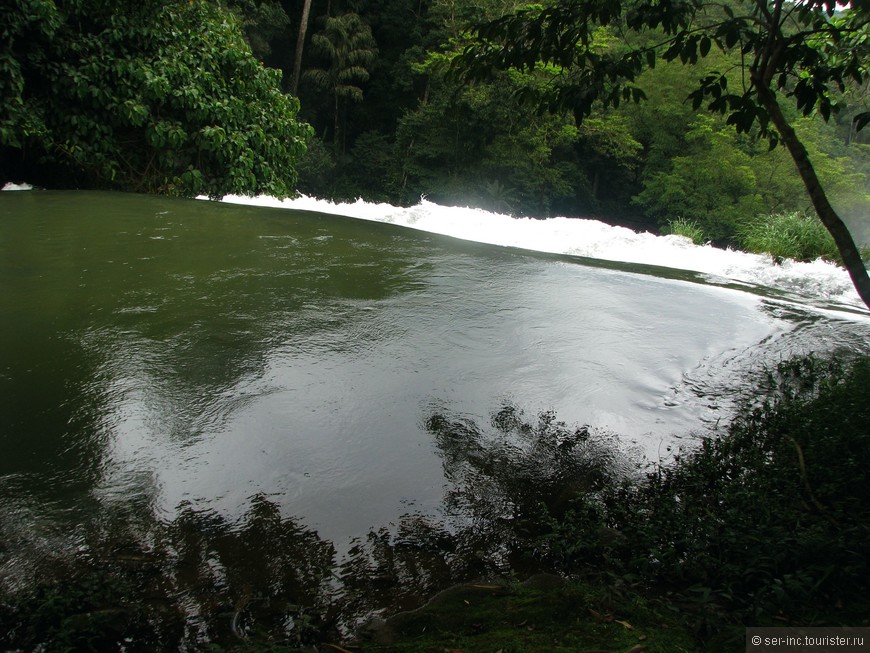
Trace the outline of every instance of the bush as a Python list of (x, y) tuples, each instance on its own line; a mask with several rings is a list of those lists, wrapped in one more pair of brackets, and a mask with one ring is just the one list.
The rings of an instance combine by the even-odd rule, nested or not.
[(41, 185), (76, 187), (84, 186), (185, 196), (263, 193), (283, 197), (294, 194), (298, 159), (303, 155), (312, 129), (297, 119), (298, 101), (280, 91), (281, 72), (264, 68), (253, 56), (236, 19), (216, 4), (202, 0), (123, 2), (116, 0), (56, 3), (43, 0), (13, 0), (12, 22), (0, 46), (0, 78), (6, 72), (13, 83), (0, 85), (0, 157)]
[(673, 156), (665, 167), (644, 173), (643, 190), (631, 200), (643, 209), (646, 216), (656, 219), (661, 226), (684, 217), (697, 222), (708, 238), (718, 243), (730, 242), (743, 218), (764, 210), (764, 203), (758, 192), (758, 183), (751, 166), (752, 159), (737, 147), (734, 135), (719, 129), (720, 125), (708, 117), (698, 116), (686, 135), (686, 143), (679, 156)]
[(832, 237), (817, 217), (798, 212), (790, 212), (757, 217), (746, 224), (739, 230), (738, 237), (741, 247), (751, 252), (760, 253), (768, 253), (780, 259), (792, 259), (800, 261), (811, 261), (820, 258), (834, 262), (840, 262), (840, 256)]
[(560, 521), (559, 551), (570, 554), (580, 533), (606, 525), (622, 535), (606, 549), (581, 549), (583, 557), (562, 556), (565, 572), (604, 566), (613, 574), (630, 577), (667, 597), (708, 637), (730, 631), (736, 641), (742, 641), (744, 625), (844, 625), (866, 611), (870, 585), (870, 490), (863, 478), (870, 461), (870, 406), (865, 397), (870, 378), (870, 358), (850, 366), (808, 358), (782, 364), (761, 387), (768, 397), (736, 419), (723, 437), (705, 439), (700, 447), (678, 456), (673, 463), (656, 469), (640, 484), (627, 482), (598, 494), (594, 503), (600, 506), (590, 519), (590, 496), (579, 497), (577, 512)]
[(336, 163), (333, 151), (318, 137), (314, 135), (309, 142), (305, 154), (299, 159), (299, 175), (297, 189), (301, 194), (317, 197), (332, 197), (335, 189)]
[(696, 222), (682, 218), (669, 221), (662, 231), (666, 234), (687, 237), (696, 245), (701, 245), (708, 241), (703, 230)]

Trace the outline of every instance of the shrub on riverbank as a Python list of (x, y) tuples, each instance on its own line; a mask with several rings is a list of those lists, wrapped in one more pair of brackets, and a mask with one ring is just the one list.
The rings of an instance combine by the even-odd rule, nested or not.
[(738, 232), (738, 240), (742, 248), (755, 253), (768, 253), (778, 258), (802, 261), (810, 261), (820, 258), (834, 262), (840, 262), (840, 255), (832, 237), (821, 222), (816, 216), (798, 212), (790, 212), (759, 216), (743, 225)]
[(701, 227), (696, 222), (681, 218), (675, 220), (669, 221), (666, 226), (662, 229), (663, 233), (670, 235), (677, 235), (687, 237), (696, 245), (703, 245), (707, 239)]
[[(864, 479), (870, 460), (870, 402), (866, 401), (870, 378), (870, 360), (864, 358), (849, 368), (835, 362), (823, 362), (810, 358), (784, 364), (766, 380), (769, 394), (761, 404), (745, 411), (721, 438), (706, 438), (698, 448), (678, 455), (672, 464), (656, 467), (641, 484), (628, 483), (591, 496), (578, 497), (574, 510), (556, 522), (549, 553), (565, 572), (603, 574), (632, 581), (663, 597), (695, 625), (709, 647), (740, 645), (745, 625), (853, 625), (865, 618), (870, 585), (870, 491)], [(605, 526), (620, 534), (606, 545), (589, 540), (587, 534)]]

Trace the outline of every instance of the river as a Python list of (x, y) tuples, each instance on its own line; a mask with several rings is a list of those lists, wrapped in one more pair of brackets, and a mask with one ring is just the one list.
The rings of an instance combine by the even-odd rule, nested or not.
[(562, 420), (611, 434), (646, 460), (667, 459), (676, 448), (726, 425), (752, 374), (797, 353), (870, 348), (870, 321), (842, 270), (825, 263), (778, 265), (764, 257), (694, 246), (682, 238), (639, 234), (591, 220), (524, 220), (426, 203), (406, 209), (359, 202), (342, 206), (305, 198), (289, 201), (231, 198), (222, 203), (108, 193), (32, 191), (0, 194), (0, 528), (9, 545), (3, 555), (0, 581), (25, 583), (37, 557), (74, 540), (82, 524), (132, 505), (167, 524), (184, 512), (215, 515), (228, 524), (241, 524), (262, 496), (284, 517), (343, 552), (369, 531), (394, 524), (405, 514), (438, 516), (447, 483), (444, 458), (426, 425), (431, 414), (450, 414), (482, 425), (506, 405), (531, 416), (551, 410)]

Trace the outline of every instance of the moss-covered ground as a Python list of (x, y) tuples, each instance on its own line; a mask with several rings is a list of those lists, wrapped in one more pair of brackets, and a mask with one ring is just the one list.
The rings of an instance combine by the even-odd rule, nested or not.
[(676, 653), (696, 650), (692, 638), (673, 618), (636, 595), (616, 596), (602, 588), (574, 582), (541, 582), (539, 577), (523, 584), (465, 584), (446, 590), (421, 609), (397, 616), (370, 629), (365, 640), (353, 649), (365, 652), (414, 653), (542, 653), (576, 653), (590, 651), (624, 652), (635, 651)]

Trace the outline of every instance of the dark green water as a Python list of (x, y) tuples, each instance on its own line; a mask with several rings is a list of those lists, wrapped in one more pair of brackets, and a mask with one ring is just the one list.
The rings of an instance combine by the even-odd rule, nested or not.
[(470, 243), (387, 225), (311, 213), (102, 193), (26, 192), (0, 195), (0, 529), (6, 541), (0, 580), (27, 578), (32, 560), (83, 540), (82, 525), (133, 508), (168, 524), (180, 514), (212, 515), (233, 527), (265, 496), (270, 510), (343, 551), (354, 538), (408, 514), (437, 515), (450, 477), (445, 457), (424, 424), (435, 410), (483, 421), (507, 403), (530, 413), (551, 409), (562, 419), (615, 433), (651, 458), (728, 418), (742, 374), (797, 352), (867, 347), (869, 324), (865, 317), (814, 310), (652, 269), (588, 265), (576, 260)]

